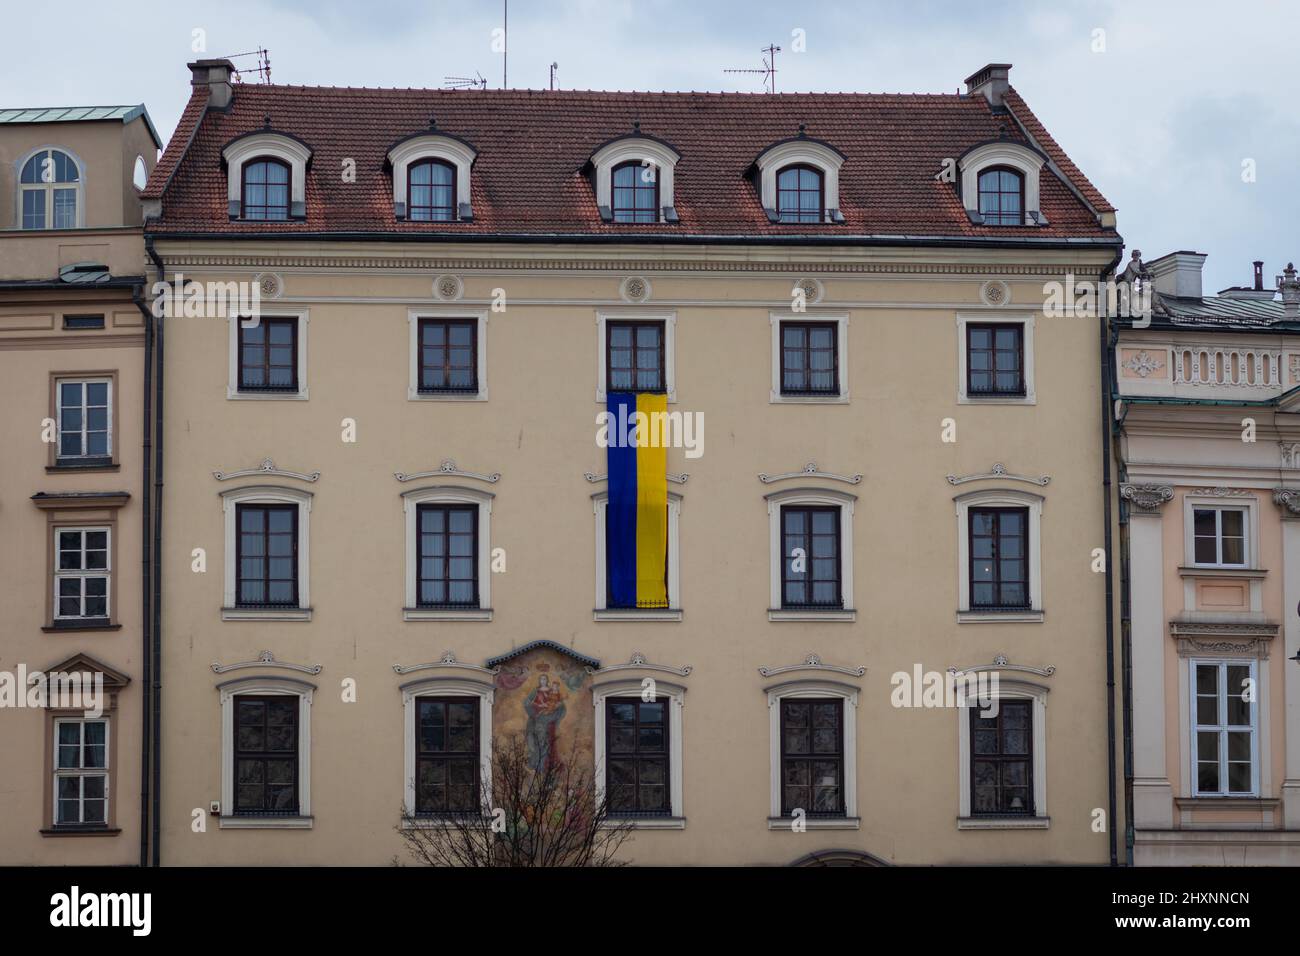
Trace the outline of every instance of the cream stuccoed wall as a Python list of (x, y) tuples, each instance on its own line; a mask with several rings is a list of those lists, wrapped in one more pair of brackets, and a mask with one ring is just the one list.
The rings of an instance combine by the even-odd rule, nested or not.
[[(168, 268), (198, 280), (244, 280), (269, 271), (282, 279), (283, 295), (262, 308), (308, 310), (307, 401), (227, 400), (229, 327), (221, 317), (166, 320), (166, 512), (163, 554), (163, 862), (174, 864), (386, 864), (404, 851), (396, 831), (403, 794), (403, 706), (396, 666), (436, 661), (447, 651), (474, 665), (532, 640), (549, 639), (614, 665), (639, 652), (658, 665), (691, 666), (682, 710), (685, 831), (637, 831), (624, 853), (642, 864), (783, 864), (823, 848), (852, 848), (894, 863), (1105, 863), (1109, 837), (1093, 829), (1094, 809), (1107, 807), (1104, 578), (1089, 568), (1103, 535), (1096, 319), (1034, 318), (1035, 405), (958, 404), (958, 313), (1034, 315), (1044, 281), (1099, 273), (1112, 252), (883, 251), (688, 247), (543, 247), (183, 242), (159, 239)], [(668, 471), (685, 474), (680, 519), (681, 622), (595, 622), (594, 486), (583, 472), (605, 472), (605, 451), (596, 445), (597, 313), (635, 315), (641, 308), (675, 314), (676, 405), (704, 416), (704, 456), (669, 450)], [(990, 664), (999, 653), (1016, 665), (1056, 671), (1029, 679), (1046, 687), (1048, 829), (959, 831), (958, 714), (950, 709), (894, 709), (891, 674)], [(254, 660), (267, 649), (280, 661), (320, 666), (311, 711), (311, 830), (223, 830), (205, 811), (221, 794), (221, 709), (213, 665)], [(769, 830), (769, 727), (764, 668), (794, 666), (814, 651), (825, 663), (867, 671), (825, 676), (856, 688), (858, 830)], [(491, 577), (492, 622), (404, 622), (404, 485), (393, 474), (432, 470), (449, 457), (464, 471), (502, 473), (496, 484), (454, 479), (492, 492), (491, 547), (506, 549), (507, 571)], [(316, 483), (268, 478), (310, 492), (310, 622), (222, 621), (223, 490), (259, 479), (217, 481), (212, 473), (252, 468), (269, 456), (278, 468), (321, 475)], [(769, 622), (769, 524), (765, 493), (806, 485), (855, 494), (852, 553), (855, 622)], [(958, 623), (957, 493), (998, 487), (1042, 493), (1042, 623)], [(505, 290), (506, 310), (487, 314), (487, 402), (408, 401), (409, 309), (437, 306), (431, 283), (441, 273), (461, 276), (465, 309), (490, 309), (495, 289)], [(772, 310), (789, 309), (793, 280), (807, 274), (824, 283), (824, 298), (808, 314), (847, 314), (847, 404), (772, 404)], [(817, 477), (765, 484), (756, 477), (798, 471), (809, 461), (836, 475), (864, 475), (856, 486)], [(994, 478), (953, 486), (944, 477), (987, 474), (997, 462), (1013, 475), (1052, 478), (1045, 487)], [(651, 300), (633, 307), (619, 297), (620, 280), (631, 274), (650, 279)], [(991, 277), (1010, 284), (1009, 305), (984, 306), (980, 284)], [(342, 419), (356, 420), (357, 442), (341, 441)], [(945, 418), (956, 420), (957, 442), (940, 441)], [(343, 679), (356, 680), (357, 702), (342, 701)], [(192, 571), (193, 549), (205, 549), (207, 572)], [(249, 667), (233, 675), (305, 676)]]

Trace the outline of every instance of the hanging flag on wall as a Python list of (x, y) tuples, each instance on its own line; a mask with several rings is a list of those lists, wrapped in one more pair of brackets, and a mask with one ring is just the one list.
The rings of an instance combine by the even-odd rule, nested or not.
[(666, 581), (667, 538), (667, 455), (658, 423), (665, 420), (667, 396), (663, 394), (610, 392), (606, 401), (609, 414), (608, 471), (608, 505), (606, 517), (607, 575), (607, 599), (609, 607), (668, 608)]

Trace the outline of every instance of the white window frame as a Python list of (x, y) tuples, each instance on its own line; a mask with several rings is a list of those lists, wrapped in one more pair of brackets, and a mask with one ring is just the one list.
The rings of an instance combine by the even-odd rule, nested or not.
[(765, 687), (769, 711), (770, 789), (768, 830), (791, 830), (794, 819), (781, 816), (781, 757), (780, 702), (784, 699), (839, 699), (843, 701), (843, 778), (845, 815), (841, 817), (806, 817), (800, 822), (807, 829), (859, 829), (857, 794), (856, 728), (859, 688), (835, 681), (799, 679)]
[[(112, 819), (111, 806), (111, 777), (110, 770), (112, 751), (110, 736), (112, 732), (111, 722), (107, 714), (96, 718), (76, 717), (60, 717), (53, 720), (53, 786), (51, 823), (53, 827), (109, 827)], [(87, 723), (104, 723), (104, 766), (100, 768), (59, 768), (60, 726), (66, 724), (79, 725), (78, 756), (79, 763), (84, 759), (84, 728)], [(80, 820), (73, 822), (59, 822), (59, 780), (68, 777), (80, 779), (78, 802)], [(88, 823), (84, 820), (85, 808), (84, 781), (86, 777), (100, 777), (104, 778), (104, 816), (102, 821)]]
[[(771, 310), (769, 315), (771, 325), (772, 361), (772, 377), (769, 404), (848, 404), (850, 399), (848, 376), (848, 314), (831, 312), (807, 312), (799, 313), (787, 310)], [(784, 322), (817, 323), (836, 326), (837, 382), (838, 393), (834, 395), (786, 395), (782, 393), (783, 353), (781, 327)]]
[[(310, 829), (313, 825), (310, 788), (311, 724), (311, 705), (316, 685), (292, 678), (268, 676), (252, 676), (228, 681), (217, 685), (221, 706), (221, 813), (218, 829)], [(298, 721), (298, 777), (299, 815), (295, 817), (234, 816), (234, 713), (235, 699), (240, 696), (275, 696), (279, 695), (297, 697), (299, 702)]]
[[(491, 621), (493, 616), (491, 597), (491, 513), (494, 494), (463, 486), (429, 486), (402, 492), (404, 506), (406, 559), (404, 621)], [(478, 557), (477, 564), (479, 608), (427, 608), (418, 606), (418, 505), (430, 503), (474, 504), (477, 508)]]
[[(52, 529), (53, 536), (53, 616), (55, 621), (86, 621), (113, 620), (112, 598), (113, 594), (113, 528), (109, 525), (55, 525)], [(77, 570), (63, 570), (59, 568), (59, 536), (64, 533), (80, 533), (81, 568)], [(101, 577), (105, 580), (105, 615), (88, 616), (84, 613), (86, 604), (85, 579)], [(105, 569), (89, 569), (85, 567), (86, 535), (92, 532), (102, 532), (106, 534)], [(60, 582), (65, 579), (77, 579), (81, 581), (79, 598), (82, 614), (72, 615), (60, 614)]]
[(656, 222), (664, 223), (664, 209), (674, 207), (674, 168), (680, 157), (675, 150), (665, 144), (647, 136), (630, 136), (604, 145), (591, 156), (590, 161), (594, 169), (597, 205), (612, 211), (612, 171), (623, 163), (634, 162), (654, 170), (654, 174), (658, 180), (658, 205), (656, 209)]
[(296, 392), (274, 392), (240, 391), (239, 323), (244, 320), (236, 314), (228, 316), (229, 334), (228, 376), (227, 399), (249, 401), (294, 401), (307, 400), (309, 396), (308, 387), (307, 362), (308, 356), (307, 343), (309, 324), (309, 310), (276, 308), (273, 312), (263, 312), (261, 318), (275, 319), (280, 318), (297, 319), (297, 332), (296, 336), (298, 387)]
[(492, 723), (494, 688), (491, 683), (468, 678), (446, 677), (434, 677), (411, 682), (401, 686), (404, 711), (404, 813), (403, 828), (418, 828), (423, 822), (415, 816), (415, 790), (416, 756), (415, 720), (418, 699), (422, 697), (458, 697), (477, 698), (479, 703), (480, 803), (486, 810), (492, 806)]
[[(799, 487), (766, 494), (769, 518), (769, 540), (770, 582), (768, 616), (769, 621), (830, 621), (851, 622), (857, 619), (853, 593), (853, 512), (857, 496), (836, 490), (812, 487)], [(782, 547), (781, 508), (785, 505), (814, 505), (839, 507), (840, 513), (841, 595), (844, 607), (838, 609), (786, 609), (782, 607), (782, 574), (784, 557)]]
[[(1044, 621), (1041, 555), (1041, 522), (1044, 497), (1032, 493), (1006, 488), (994, 488), (969, 492), (954, 497), (957, 525), (959, 599), (957, 617), (958, 623), (1021, 622), (1040, 622)], [(969, 527), (969, 510), (973, 507), (1024, 507), (1028, 509), (1028, 564), (1030, 608), (1023, 610), (999, 611), (972, 610), (970, 602), (969, 556), (970, 550)]]
[[(1257, 511), (1254, 498), (1226, 503), (1221, 499), (1206, 498), (1202, 496), (1189, 495), (1184, 498), (1185, 506), (1186, 567), (1199, 568), (1217, 568), (1237, 570), (1258, 568), (1257, 533)], [(1243, 512), (1243, 564), (1224, 563), (1220, 560), (1208, 563), (1196, 562), (1195, 547), (1195, 514), (1196, 510), (1210, 510), (1216, 512), (1216, 557), (1222, 558), (1222, 512), (1227, 511)]]
[(830, 210), (839, 210), (838, 176), (845, 158), (833, 149), (812, 139), (797, 138), (773, 145), (762, 153), (755, 162), (759, 177), (759, 188), (761, 204), (770, 218), (778, 215), (777, 202), (778, 198), (777, 179), (778, 173), (790, 165), (807, 165), (821, 171), (824, 208), (821, 213), (820, 223), (832, 222)]
[(262, 157), (277, 159), (288, 165), (290, 170), (290, 205), (288, 219), (302, 218), (305, 208), (306, 167), (312, 156), (312, 150), (303, 143), (282, 134), (268, 131), (240, 137), (225, 146), (221, 153), (227, 165), (228, 208), (239, 210), (238, 220), (245, 220), (242, 198), (242, 169), (246, 163)]
[[(668, 761), (670, 813), (669, 817), (624, 817), (610, 813), (610, 820), (629, 821), (633, 829), (685, 829), (686, 822), (683, 806), (683, 779), (682, 711), (686, 688), (678, 684), (662, 681), (654, 678), (654, 699), (666, 698), (668, 723)], [(626, 678), (593, 684), (595, 783), (598, 801), (603, 798), (607, 784), (606, 749), (606, 704), (610, 698), (641, 698), (645, 691), (641, 678)]]
[(1041, 217), (1040, 198), (1040, 175), (1047, 159), (1036, 151), (1016, 142), (1008, 140), (987, 143), (973, 148), (959, 159), (962, 200), (966, 211), (976, 217), (980, 216), (978, 181), (980, 173), (992, 167), (1005, 166), (1018, 172), (1023, 176), (1024, 194), (1023, 225), (1031, 226), (1046, 225), (1046, 220)]
[(597, 378), (596, 401), (603, 405), (607, 402), (607, 323), (611, 321), (618, 322), (640, 321), (651, 322), (662, 322), (664, 327), (664, 381), (668, 404), (676, 403), (675, 358), (675, 334), (676, 312), (671, 310), (632, 309), (627, 311), (617, 310), (601, 310), (596, 313), (597, 333)]
[(456, 204), (452, 221), (462, 221), (462, 210), (471, 206), (471, 170), (477, 155), (476, 150), (456, 138), (436, 133), (430, 133), (409, 138), (395, 145), (387, 154), (393, 172), (392, 195), (395, 210), (401, 208), (403, 221), (409, 216), (408, 194), (408, 171), (410, 165), (429, 160), (443, 161), (456, 170)]
[(982, 710), (980, 698), (968, 698), (967, 706), (955, 708), (959, 725), (959, 807), (957, 825), (958, 830), (1015, 829), (1048, 829), (1050, 825), (1047, 800), (1047, 758), (1046, 707), (1049, 688), (1029, 681), (1007, 679), (1000, 675), (996, 688), (990, 687), (990, 695), (995, 699), (1032, 699), (1032, 747), (1034, 806), (1034, 817), (987, 816), (971, 816), (971, 761), (972, 757), (970, 717), (971, 706)]
[[(1036, 394), (1034, 380), (1034, 332), (1035, 318), (1033, 313), (993, 312), (960, 313), (956, 314), (958, 370), (958, 382), (957, 403), (965, 405), (1036, 405)], [(1022, 355), (1025, 392), (1024, 396), (988, 395), (969, 395), (967, 387), (967, 328), (968, 324), (1017, 324), (1022, 326)]]
[[(55, 453), (56, 460), (97, 459), (113, 459), (113, 380), (111, 376), (59, 376), (55, 380), (56, 446)], [(87, 451), (87, 386), (92, 384), (105, 384), (107, 389), (107, 400), (106, 404), (107, 426), (106, 434), (107, 450), (102, 454), (91, 455)], [(80, 446), (82, 450), (78, 455), (63, 454), (62, 439), (64, 432), (62, 421), (62, 388), (63, 384), (78, 384), (82, 386), (82, 403), (79, 407), (82, 419), (81, 437)]]
[[(488, 401), (487, 364), (487, 342), (488, 310), (456, 308), (425, 307), (408, 310), (409, 338), (409, 363), (408, 400), (417, 401), (467, 402)], [(419, 327), (421, 319), (446, 320), (472, 320), (476, 322), (476, 367), (477, 393), (456, 394), (421, 393), (419, 388), (421, 362), (419, 334)]]
[[(73, 227), (58, 227), (63, 228), (85, 228), (85, 194), (86, 166), (80, 157), (67, 148), (59, 145), (45, 144), (29, 151), (18, 160), (14, 168), (14, 181), (16, 186), (15, 229), (27, 232), (54, 230), (54, 191), (58, 189), (74, 189), (76, 193), (75, 221)], [(35, 156), (53, 152), (63, 153), (74, 163), (78, 172), (78, 181), (74, 183), (39, 182), (34, 184), (21, 182), (21, 173), (26, 164)], [(23, 195), (30, 191), (40, 191), (45, 193), (45, 224), (39, 229), (23, 229)], [(51, 154), (49, 158), (52, 165), (53, 159)]]
[(683, 616), (680, 600), (680, 563), (679, 556), (681, 495), (668, 491), (667, 592), (668, 608), (608, 608), (606, 526), (608, 503), (608, 490), (592, 494), (595, 523), (596, 556), (595, 567), (595, 598), (594, 621), (681, 621)]
[[(224, 515), (224, 590), (221, 614), (224, 621), (254, 620), (267, 621), (310, 621), (312, 614), (310, 595), (310, 517), (313, 495), (309, 492), (283, 486), (259, 485), (235, 488), (221, 492)], [(237, 592), (237, 508), (238, 504), (292, 504), (298, 506), (298, 607), (241, 608), (236, 606)]]
[[(1263, 696), (1257, 659), (1228, 657), (1220, 658), (1188, 658), (1187, 675), (1190, 701), (1189, 722), (1190, 733), (1189, 774), (1190, 791), (1193, 796), (1218, 799), (1259, 797), (1261, 790), (1261, 746), (1260, 713)], [(1255, 698), (1250, 704), (1251, 723), (1247, 725), (1231, 725), (1226, 722), (1227, 699), (1226, 670), (1228, 666), (1244, 666), (1248, 668)], [(1227, 742), (1226, 735), (1230, 732), (1249, 732), (1251, 742), (1251, 791), (1228, 791)], [(1198, 768), (1199, 767), (1198, 734), (1206, 731), (1219, 733), (1219, 771), (1221, 791), (1200, 791)], [(1197, 666), (1213, 666), (1219, 670), (1218, 691), (1216, 704), (1218, 722), (1211, 726), (1198, 723), (1196, 672)]]

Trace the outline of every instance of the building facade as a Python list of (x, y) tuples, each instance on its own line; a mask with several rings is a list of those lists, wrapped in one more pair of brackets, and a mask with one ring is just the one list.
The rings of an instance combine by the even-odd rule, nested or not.
[(133, 864), (142, 862), (142, 746), (148, 638), (144, 565), (148, 506), (146, 368), (148, 322), (140, 194), (162, 147), (143, 106), (0, 110), (0, 392), (6, 453), (0, 460), (0, 679), (0, 739), (6, 758), (5, 782), (0, 788), (0, 864)]
[[(176, 864), (385, 864), (402, 853), (402, 819), (473, 807), (493, 738), (519, 734), (532, 760), (588, 760), (617, 813), (636, 822), (625, 856), (643, 864), (780, 864), (817, 857), (884, 863), (1105, 863), (1109, 860), (1106, 575), (1090, 567), (1105, 544), (1102, 353), (1097, 322), (1043, 314), (1043, 283), (1106, 274), (1120, 255), (1113, 211), (1009, 86), (1004, 64), (979, 71), (961, 96), (775, 95), (363, 90), (231, 84), (226, 61), (192, 63), (193, 97), (145, 195), (153, 273), (171, 286), (164, 365), (167, 502), (162, 551), (162, 862)], [(619, 457), (606, 414), (620, 408), (665, 414), (675, 436), (663, 450)], [(998, 679), (983, 711), (943, 705), (953, 677)], [(227, 303), (256, 289), (256, 315)]]

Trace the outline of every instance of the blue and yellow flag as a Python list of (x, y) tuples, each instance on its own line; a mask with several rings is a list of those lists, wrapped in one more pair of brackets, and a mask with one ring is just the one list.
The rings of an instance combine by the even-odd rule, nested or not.
[(610, 392), (606, 401), (609, 414), (608, 473), (609, 500), (606, 521), (609, 607), (668, 608), (666, 581), (667, 535), (667, 487), (666, 454), (659, 425), (666, 411), (666, 394)]

